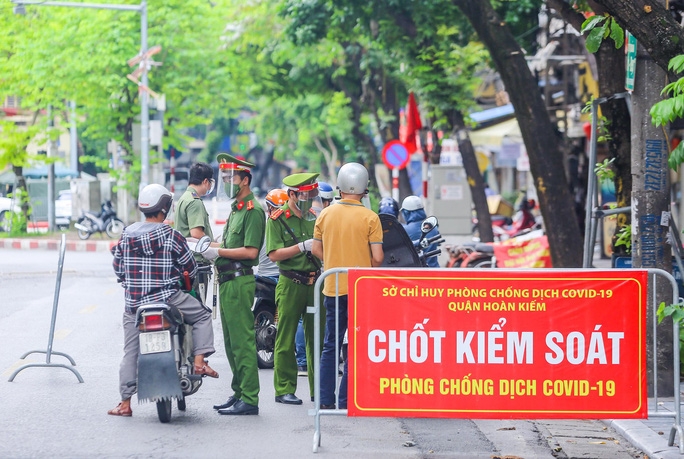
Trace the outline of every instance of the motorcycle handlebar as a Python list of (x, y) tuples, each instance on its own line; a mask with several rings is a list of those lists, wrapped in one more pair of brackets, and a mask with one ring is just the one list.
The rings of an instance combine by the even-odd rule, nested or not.
[(437, 235), (427, 239), (428, 243), (428, 245), (434, 243), (441, 243), (446, 241), (444, 240), (440, 234)]
[(431, 251), (423, 253), (423, 257), (427, 259), (428, 258), (437, 255), (441, 253), (441, 249), (436, 249)]

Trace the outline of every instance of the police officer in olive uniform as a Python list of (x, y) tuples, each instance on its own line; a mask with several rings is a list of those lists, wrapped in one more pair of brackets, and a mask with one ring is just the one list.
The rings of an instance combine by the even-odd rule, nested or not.
[(255, 292), (255, 280), (252, 267), (257, 265), (259, 252), (264, 242), (265, 230), (265, 212), (252, 193), (250, 188), (252, 177), (250, 170), (255, 165), (226, 154), (219, 154), (217, 158), (221, 177), (228, 198), (234, 198), (230, 215), (224, 228), (223, 237), (215, 264), (219, 274), (219, 292), (221, 319), (226, 353), (233, 375), (231, 386), (234, 393), (225, 403), (213, 406), (222, 415), (255, 415), (259, 413), (258, 404), (259, 383), (255, 341), (254, 318), (251, 309)]
[[(212, 192), (215, 185), (212, 166), (199, 161), (191, 167), (189, 173), (189, 185), (176, 204), (174, 228), (187, 238), (198, 239), (206, 235), (214, 240), (208, 213), (201, 198)], [(202, 301), (205, 299), (209, 280), (209, 275), (200, 268), (200, 272), (196, 278), (194, 288), (200, 292)], [(195, 259), (199, 267), (209, 265), (208, 259), (200, 254), (195, 253)]]
[[(299, 320), (303, 316), (310, 394), (313, 401), (313, 361), (319, 357), (314, 355), (314, 315), (305, 313), (307, 306), (313, 306), (315, 291), (314, 285), (321, 271), (321, 262), (310, 253), (313, 235), (316, 213), (323, 209), (318, 192), (317, 173), (300, 173), (291, 175), (283, 179), (288, 195), (288, 200), (278, 211), (272, 212), (266, 224), (266, 249), (270, 259), (278, 264), (280, 275), (276, 290), (276, 302), (278, 310), (278, 325), (274, 353), (274, 377), (275, 401), (279, 403), (299, 405), (303, 402), (295, 394), (297, 383), (297, 365), (295, 353), (295, 337)], [(326, 316), (323, 312), (321, 319)]]

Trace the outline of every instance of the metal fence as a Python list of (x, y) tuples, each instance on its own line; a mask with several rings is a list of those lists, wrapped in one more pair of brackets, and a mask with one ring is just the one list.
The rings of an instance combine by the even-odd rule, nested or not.
[[(680, 360), (679, 351), (679, 323), (673, 323), (673, 359), (672, 363), (674, 370), (674, 411), (667, 411), (660, 408), (657, 390), (658, 370), (655, 358), (653, 364), (653, 383), (654, 391), (653, 402), (648, 412), (648, 417), (663, 417), (674, 418), (669, 434), (668, 445), (673, 447), (676, 434), (679, 434), (679, 452), (684, 455), (684, 432), (682, 428), (680, 408), (679, 371)], [(314, 408), (309, 412), (314, 418), (313, 452), (317, 452), (321, 444), (321, 416), (347, 416), (347, 409), (339, 409), (339, 390), (340, 376), (337, 374), (335, 396), (335, 409), (321, 409), (321, 378), (320, 371), (321, 339), (314, 339), (314, 355), (318, 357), (314, 359)], [(316, 292), (321, 292), (324, 280), (329, 276), (335, 276), (336, 293), (335, 297), (335, 325), (338, 337), (342, 330), (347, 330), (347, 324), (341, 324), (339, 318), (339, 275), (348, 273), (349, 268), (334, 268), (326, 271), (320, 276), (315, 285)], [(647, 269), (651, 289), (655, 292), (659, 276), (662, 280), (671, 284), (673, 295), (672, 304), (680, 303), (678, 284), (671, 274), (660, 269)], [(321, 304), (321, 293), (314, 295), (314, 307), (307, 307), (307, 313), (314, 313), (314, 336), (320, 337), (322, 332), (320, 324)], [(658, 306), (654, 292), (652, 300), (647, 302), (653, 309), (653, 321), (651, 325), (653, 334), (653, 355), (657, 357), (657, 313)], [(341, 350), (337, 340), (335, 348), (335, 355), (339, 356)], [(540, 269), (535, 271), (559, 272), (559, 269)], [(569, 273), (583, 271), (587, 270), (568, 270)], [(496, 272), (506, 271), (515, 272), (515, 270), (507, 270), (501, 269)]]

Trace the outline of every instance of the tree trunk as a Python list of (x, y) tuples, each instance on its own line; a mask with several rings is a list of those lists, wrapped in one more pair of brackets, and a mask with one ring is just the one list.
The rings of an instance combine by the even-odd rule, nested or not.
[[(12, 227), (12, 233), (26, 233), (28, 228), (28, 223), (30, 216), (30, 203), (26, 181), (23, 175), (23, 166), (13, 166), (13, 171), (16, 177), (15, 185), (17, 186), (12, 191), (16, 203), (16, 198), (19, 198), (19, 205), (21, 209), (22, 217), (20, 221), (20, 227), (16, 228)], [(17, 223), (14, 219), (12, 224)]]
[(487, 47), (501, 77), (512, 102), (530, 160), (530, 168), (533, 175), (548, 238), (553, 266), (560, 268), (581, 267), (583, 253), (579, 227), (575, 213), (569, 211), (575, 207), (569, 191), (565, 175), (562, 155), (553, 125), (550, 120), (536, 81), (525, 60), (523, 52), (505, 23), (494, 11), (489, 0), (472, 1), (468, 0), (452, 0), (468, 19), (480, 38)]
[[(672, 253), (668, 238), (668, 227), (661, 224), (661, 214), (669, 211), (670, 193), (670, 170), (668, 166), (668, 145), (662, 128), (653, 126), (649, 112), (653, 104), (661, 99), (660, 92), (666, 74), (650, 59), (642, 46), (638, 44), (635, 85), (632, 101), (632, 131), (633, 135), (632, 148), (632, 168), (634, 189), (632, 193), (632, 224), (637, 227), (632, 232), (632, 259), (634, 268), (658, 268), (672, 273)], [(668, 319), (658, 326), (656, 333), (658, 354), (654, 356), (652, 346), (647, 346), (649, 395), (653, 393), (653, 359), (656, 359), (659, 377), (657, 382), (658, 394), (664, 396), (672, 396), (674, 390), (673, 383), (674, 371), (680, 371), (672, 367), (673, 357), (673, 345), (672, 324)], [(655, 284), (649, 281), (648, 304), (655, 298), (656, 305), (664, 302), (669, 305), (672, 301), (672, 293), (669, 283), (661, 280)], [(647, 342), (652, 343), (653, 337), (652, 328), (655, 312), (655, 307), (647, 307)]]
[(452, 110), (449, 114), (449, 119), (456, 133), (464, 167), (467, 176), (473, 202), (475, 208), (478, 221), (479, 237), (482, 242), (493, 242), (494, 238), (491, 218), (484, 189), (484, 181), (478, 165), (474, 149), (468, 135), (468, 131), (465, 124), (463, 114), (457, 110)]

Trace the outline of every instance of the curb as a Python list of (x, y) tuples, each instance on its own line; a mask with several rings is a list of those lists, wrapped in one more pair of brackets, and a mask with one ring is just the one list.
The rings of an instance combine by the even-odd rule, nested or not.
[[(51, 250), (60, 250), (61, 240), (49, 239), (11, 238), (0, 238), (0, 249), (5, 249), (28, 250), (34, 249)], [(80, 252), (96, 252), (111, 251), (111, 249), (118, 241), (80, 241), (66, 240), (66, 250)]]

